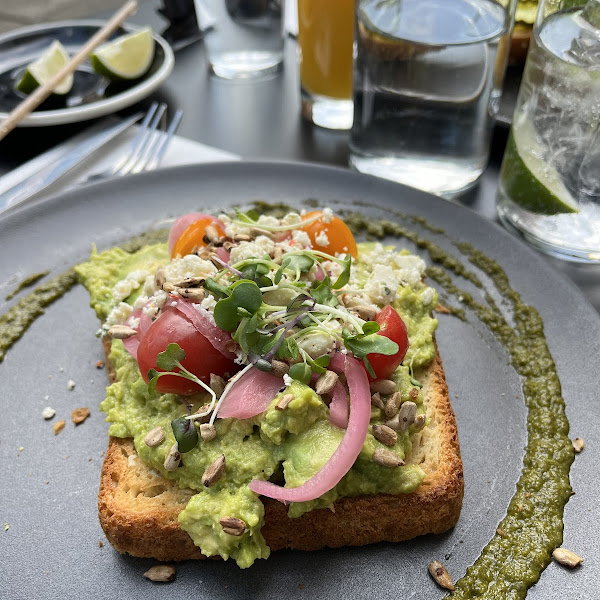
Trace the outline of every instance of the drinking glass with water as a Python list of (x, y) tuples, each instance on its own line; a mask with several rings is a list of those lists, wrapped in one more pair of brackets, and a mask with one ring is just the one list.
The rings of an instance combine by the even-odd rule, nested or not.
[(583, 262), (600, 262), (600, 0), (541, 0), (502, 166), (497, 208), (501, 220), (542, 250), (560, 257)]
[(358, 170), (390, 179), (446, 197), (451, 197), (472, 187), (487, 165), (492, 127), (500, 98), (516, 4), (515, 0), (357, 0), (356, 23), (357, 51), (354, 67), (354, 118), (350, 146), (350, 165)]

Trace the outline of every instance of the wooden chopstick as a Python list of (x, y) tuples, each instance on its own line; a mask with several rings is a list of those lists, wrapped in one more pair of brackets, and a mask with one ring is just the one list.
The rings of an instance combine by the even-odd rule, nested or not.
[(15, 126), (49, 96), (56, 85), (65, 77), (73, 73), (80, 64), (123, 23), (127, 17), (136, 12), (138, 4), (136, 0), (130, 0), (120, 9), (111, 18), (75, 55), (65, 66), (14, 109), (0, 124), (0, 141), (4, 138)]

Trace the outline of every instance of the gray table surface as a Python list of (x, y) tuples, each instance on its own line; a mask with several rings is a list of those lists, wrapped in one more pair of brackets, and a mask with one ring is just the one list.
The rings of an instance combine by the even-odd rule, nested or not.
[[(184, 115), (179, 131), (180, 135), (238, 154), (247, 159), (275, 159), (307, 161), (342, 166), (346, 166), (348, 157), (348, 133), (331, 131), (312, 126), (301, 119), (298, 74), (296, 63), (296, 45), (294, 39), (287, 39), (283, 72), (270, 80), (250, 83), (227, 82), (209, 75), (202, 43), (197, 42), (177, 52), (175, 68), (171, 76), (152, 98), (163, 100), (169, 104), (169, 110), (183, 109)], [(59, 127), (17, 129), (0, 144), (0, 176), (86, 127), (88, 122)], [(490, 163), (477, 188), (466, 196), (457, 201), (489, 219), (496, 219), (494, 204), (500, 163), (507, 135), (507, 126), (499, 124), (494, 132)], [(600, 312), (600, 266), (594, 266), (570, 263), (547, 257), (552, 266), (572, 280), (596, 309)], [(164, 31), (168, 23), (155, 11), (161, 2), (156, 0), (142, 3), (132, 22), (151, 25), (158, 32)]]

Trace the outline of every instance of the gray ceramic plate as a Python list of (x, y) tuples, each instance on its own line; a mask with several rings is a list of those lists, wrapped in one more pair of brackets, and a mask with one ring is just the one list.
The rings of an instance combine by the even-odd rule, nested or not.
[[(231, 562), (210, 561), (180, 564), (175, 582), (166, 586), (149, 583), (141, 575), (154, 561), (119, 556), (106, 542), (97, 520), (96, 499), (100, 468), (107, 441), (107, 425), (97, 407), (103, 398), (107, 374), (93, 365), (103, 356), (94, 334), (98, 325), (83, 287), (76, 287), (50, 308), (9, 352), (0, 369), (0, 395), (3, 405), (0, 482), (0, 521), (9, 527), (0, 533), (3, 566), (1, 597), (13, 599), (152, 598), (228, 599), (257, 598), (440, 598), (444, 595), (427, 574), (427, 564), (434, 559), (442, 560), (456, 579), (462, 575), (491, 537), (505, 512), (519, 474), (525, 441), (525, 413), (518, 379), (497, 341), (472, 317), (465, 323), (453, 317), (441, 315), (438, 340), (457, 417), (465, 470), (465, 503), (459, 523), (450, 533), (400, 543), (306, 553), (282, 551), (242, 572)], [(600, 318), (574, 287), (523, 244), (469, 210), (413, 190), (345, 170), (295, 164), (241, 162), (177, 168), (93, 186), (23, 208), (0, 219), (0, 314), (11, 304), (3, 299), (25, 275), (48, 269), (55, 274), (86, 258), (93, 242), (103, 249), (187, 211), (223, 209), (257, 199), (281, 201), (300, 207), (306, 198), (315, 198), (325, 205), (357, 209), (371, 217), (401, 218), (394, 211), (421, 216), (450, 235), (470, 242), (500, 263), (523, 298), (542, 312), (548, 341), (560, 374), (573, 436), (584, 437), (587, 448), (577, 457), (571, 472), (575, 494), (566, 507), (564, 545), (585, 557), (584, 566), (573, 572), (552, 563), (528, 595), (529, 599), (597, 598), (596, 568), (600, 559), (597, 470), (600, 442), (599, 375)], [(67, 428), (56, 438), (41, 413), (47, 404), (57, 409), (55, 420), (67, 418)], [(77, 428), (69, 420), (72, 409), (88, 405), (93, 415)], [(456, 254), (447, 236), (423, 232)], [(69, 379), (77, 384), (71, 392), (67, 388)]]
[[(87, 120), (110, 114), (132, 105), (152, 93), (170, 74), (174, 65), (174, 55), (168, 43), (155, 33), (155, 56), (147, 74), (133, 81), (110, 83), (106, 78), (98, 76), (91, 67), (87, 60), (75, 71), (73, 89), (64, 96), (51, 96), (32, 113), (20, 122), (20, 126), (37, 126), (56, 125)], [(19, 29), (0, 36), (0, 119), (2, 119), (26, 97), (16, 90), (16, 85), (21, 78), (26, 66), (34, 60), (55, 40), (60, 41), (72, 57), (104, 24), (102, 20), (79, 20), (42, 24)], [(126, 24), (114, 33), (111, 38), (141, 29), (137, 26)]]

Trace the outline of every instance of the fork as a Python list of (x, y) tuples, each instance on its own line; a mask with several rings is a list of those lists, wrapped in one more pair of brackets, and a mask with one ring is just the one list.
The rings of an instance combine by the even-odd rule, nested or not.
[(154, 170), (160, 165), (168, 146), (180, 123), (183, 113), (182, 109), (178, 109), (167, 128), (167, 104), (154, 101), (151, 105), (139, 127), (138, 131), (125, 152), (115, 163), (112, 167), (97, 173), (92, 174), (79, 183), (80, 184), (116, 177), (124, 176), (128, 174)]

